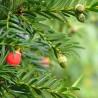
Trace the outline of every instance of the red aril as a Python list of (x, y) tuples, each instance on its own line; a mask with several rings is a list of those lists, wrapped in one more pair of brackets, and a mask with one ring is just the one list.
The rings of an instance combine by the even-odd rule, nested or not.
[(13, 52), (10, 52), (6, 59), (6, 62), (9, 64), (13, 65), (13, 67), (15, 67), (20, 64), (21, 60), (21, 57), (20, 48), (16, 50), (15, 53), (15, 57)]
[(49, 65), (50, 59), (47, 57), (41, 59), (42, 63), (42, 65), (46, 65), (45, 66)]

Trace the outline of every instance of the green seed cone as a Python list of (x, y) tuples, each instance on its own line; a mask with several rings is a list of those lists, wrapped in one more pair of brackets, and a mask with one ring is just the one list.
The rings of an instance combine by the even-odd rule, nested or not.
[(85, 22), (85, 16), (83, 14), (79, 14), (78, 19), (80, 22)]
[(83, 13), (85, 9), (85, 7), (81, 4), (77, 4), (75, 8), (75, 10), (79, 13)]
[(58, 61), (60, 65), (62, 68), (66, 68), (67, 64), (67, 58), (64, 56), (60, 56), (58, 59)]
[(67, 62), (65, 61), (63, 62), (61, 62), (60, 65), (62, 68), (66, 68), (67, 66)]

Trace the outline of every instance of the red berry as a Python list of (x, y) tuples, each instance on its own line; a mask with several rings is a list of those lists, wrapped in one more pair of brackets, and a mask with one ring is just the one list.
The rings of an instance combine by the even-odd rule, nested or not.
[(15, 67), (20, 64), (21, 60), (21, 56), (20, 49), (19, 49), (15, 51), (15, 57), (13, 52), (10, 52), (6, 59), (6, 62), (9, 64), (13, 65), (13, 67)]
[(48, 66), (46, 65), (48, 65), (50, 61), (48, 57), (43, 58), (41, 59), (42, 63), (42, 65)]

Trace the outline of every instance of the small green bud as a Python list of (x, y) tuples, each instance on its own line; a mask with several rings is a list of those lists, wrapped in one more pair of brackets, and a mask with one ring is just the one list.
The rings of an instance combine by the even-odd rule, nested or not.
[(85, 8), (82, 4), (77, 4), (75, 8), (76, 11), (80, 13), (84, 12)]
[(85, 22), (85, 16), (83, 14), (79, 14), (78, 19), (80, 22)]
[(66, 68), (67, 64), (67, 58), (66, 57), (61, 55), (60, 57), (59, 55), (58, 61), (60, 65), (62, 68)]

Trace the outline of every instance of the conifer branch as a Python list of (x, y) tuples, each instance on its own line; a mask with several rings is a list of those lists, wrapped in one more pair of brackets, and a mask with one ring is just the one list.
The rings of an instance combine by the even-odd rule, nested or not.
[[(53, 8), (47, 9), (43, 8), (40, 10), (39, 11), (33, 8), (32, 7), (29, 11), (27, 8), (23, 9), (22, 8), (22, 12), (53, 12), (66, 11), (75, 10), (75, 7), (71, 6), (73, 7), (62, 8), (58, 9), (59, 8)], [(93, 7), (91, 6), (84, 6), (86, 10), (87, 9), (94, 8), (94, 9), (98, 8), (98, 6)]]
[(21, 18), (25, 20), (23, 21), (25, 21), (29, 24), (31, 24), (36, 32), (38, 32), (39, 35), (52, 46), (58, 53), (59, 54), (61, 54), (61, 52), (57, 47), (56, 49), (55, 45), (51, 44), (53, 43), (49, 41), (37, 28), (33, 25), (32, 24), (25, 16), (21, 15)]

